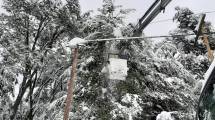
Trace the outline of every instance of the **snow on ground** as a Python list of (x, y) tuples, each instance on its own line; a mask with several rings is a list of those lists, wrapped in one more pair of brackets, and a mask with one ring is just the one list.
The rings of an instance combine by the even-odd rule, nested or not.
[(157, 115), (156, 120), (173, 120), (175, 119), (171, 116), (172, 112), (170, 112), (162, 111), (161, 113)]

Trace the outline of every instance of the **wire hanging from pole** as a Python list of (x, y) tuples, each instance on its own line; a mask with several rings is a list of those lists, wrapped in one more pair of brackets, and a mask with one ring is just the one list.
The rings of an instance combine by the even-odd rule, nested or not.
[[(159, 20), (149, 23), (150, 24), (160, 23), (169, 21), (173, 21), (173, 19), (171, 18), (167, 19), (163, 19)], [(214, 11), (207, 11), (193, 14), (191, 15), (197, 15), (204, 14), (208, 14), (215, 13), (215, 9)]]
[[(89, 43), (90, 42), (98, 42), (107, 41), (111, 41), (118, 40), (116, 41), (127, 40), (137, 40), (137, 39), (141, 40), (145, 39), (160, 38), (170, 38), (174, 37), (189, 36), (194, 36), (197, 34), (191, 33), (192, 34), (177, 35), (168, 35), (154, 36), (140, 37), (130, 37), (118, 38), (114, 38), (102, 39), (88, 40), (85, 41)], [(215, 32), (211, 32), (209, 33), (205, 33), (203, 34), (210, 35), (215, 34)]]

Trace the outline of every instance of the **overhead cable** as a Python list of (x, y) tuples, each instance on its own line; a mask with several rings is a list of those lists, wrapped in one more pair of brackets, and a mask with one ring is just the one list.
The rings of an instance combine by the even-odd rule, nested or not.
[[(189, 34), (185, 34), (179, 35), (167, 35), (153, 36), (139, 37), (130, 37), (116, 38), (101, 39), (89, 40), (85, 41), (88, 42), (96, 42), (109, 41), (113, 41), (117, 40), (115, 41), (130, 40), (141, 40), (145, 39), (160, 38), (171, 38), (176, 37), (191, 36), (195, 36), (195, 34), (193, 33)], [(215, 34), (215, 32), (211, 32), (209, 33), (204, 33), (202, 34), (209, 35)]]
[[(170, 18), (168, 19), (163, 19), (159, 20), (149, 23), (150, 24), (158, 23), (170, 21), (172, 21), (174, 20)], [(215, 11), (205, 11), (207, 12), (202, 12), (194, 14), (191, 15), (195, 15), (206, 14), (215, 13)]]

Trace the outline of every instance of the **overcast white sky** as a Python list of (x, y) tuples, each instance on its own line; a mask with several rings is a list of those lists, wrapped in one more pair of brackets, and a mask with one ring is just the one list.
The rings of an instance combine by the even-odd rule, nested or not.
[[(190, 9), (196, 13), (198, 13), (208, 11), (215, 11), (215, 0), (172, 0), (172, 1), (167, 7), (165, 11), (165, 13), (161, 13), (153, 20), (156, 21), (166, 19), (173, 18), (173, 17), (175, 13), (175, 9), (174, 11), (175, 6), (186, 7), (190, 8)], [(115, 0), (115, 3), (118, 5), (123, 5), (125, 9), (126, 8), (133, 8), (137, 10), (133, 13), (129, 15), (128, 14), (127, 22), (131, 22), (136, 23), (137, 20), (141, 17), (154, 1), (155, 0)], [(176, 28), (176, 24), (171, 21), (166, 21), (168, 22), (164, 22), (151, 24), (143, 31), (145, 32), (147, 36), (156, 35), (164, 35), (168, 34), (169, 31), (175, 28)], [(95, 11), (98, 9), (97, 8), (101, 7), (102, 3), (103, 0), (80, 0), (80, 3), (82, 12), (85, 12), (89, 10), (93, 10)], [(211, 21), (215, 26), (215, 13), (210, 13), (212, 14), (207, 14), (206, 19), (206, 20)], [(0, 0), (0, 4), (2, 4), (2, 0)], [(1, 12), (4, 10), (0, 9)]]
[[(173, 18), (175, 12), (174, 8), (177, 6), (183, 7), (187, 7), (189, 8), (196, 13), (198, 13), (208, 11), (215, 11), (215, 0), (172, 0), (172, 1), (167, 7), (165, 11), (165, 13), (161, 13), (153, 20), (156, 21), (166, 19)], [(133, 8), (137, 11), (129, 15), (127, 21), (130, 22), (136, 22), (141, 17), (154, 1), (155, 0), (115, 0), (115, 3), (118, 5), (123, 5), (125, 9), (126, 8)], [(166, 21), (168, 22), (164, 22), (151, 24), (143, 31), (149, 36), (154, 35), (165, 35), (169, 33), (169, 31), (175, 28), (176, 28), (176, 24), (171, 21)], [(95, 10), (102, 5), (102, 0), (80, 0), (80, 2), (82, 9), (83, 12), (89, 10)], [(211, 21), (215, 26), (215, 13), (210, 13), (212, 14), (208, 14), (207, 13), (206, 20)]]

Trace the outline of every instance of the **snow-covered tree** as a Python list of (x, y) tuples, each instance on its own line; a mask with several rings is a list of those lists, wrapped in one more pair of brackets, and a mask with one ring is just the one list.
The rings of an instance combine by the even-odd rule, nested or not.
[[(111, 111), (113, 106), (111, 102), (110, 92), (107, 85), (109, 81), (105, 77), (101, 72), (104, 66), (107, 62), (107, 52), (108, 46), (106, 45), (115, 44), (112, 42), (92, 42), (94, 43), (89, 43), (85, 46), (80, 48), (80, 55), (79, 55), (81, 59), (79, 67), (79, 77), (75, 84), (77, 85), (76, 90), (77, 95), (75, 98), (75, 103), (78, 105), (74, 107), (73, 111), (75, 115), (72, 117), (75, 119), (88, 119), (92, 118), (99, 119), (107, 119), (111, 118)], [(111, 38), (116, 37), (114, 34), (114, 29), (119, 27), (123, 25), (123, 19), (132, 9), (123, 9), (122, 6), (116, 6), (112, 0), (104, 0), (102, 8), (98, 9), (99, 13), (97, 15), (93, 16), (90, 15), (90, 11), (82, 16), (82, 25), (81, 30), (85, 39), (94, 39)]]
[[(91, 11), (81, 14), (78, 0), (12, 0), (5, 0), (4, 7), (7, 11), (7, 14), (1, 14), (0, 31), (1, 31), (0, 40), (0, 119), (25, 119), (34, 120), (48, 119), (59, 120), (63, 119), (64, 102), (66, 97), (67, 81), (70, 77), (72, 54), (71, 49), (67, 47), (73, 37), (79, 37), (87, 39), (95, 39), (110, 38), (122, 36), (126, 37), (130, 36), (134, 36), (133, 31), (134, 25), (130, 24), (126, 26), (124, 23), (124, 17), (133, 9), (124, 9), (120, 6), (115, 5), (113, 0), (103, 0), (103, 4), (102, 8), (98, 9), (98, 14), (91, 16)], [(178, 37), (172, 38), (165, 39), (160, 42), (154, 43), (151, 39), (119, 41), (103, 42), (91, 42), (79, 47), (79, 56), (77, 69), (78, 75), (74, 88), (74, 99), (70, 113), (70, 119), (96, 120), (99, 119), (116, 120), (121, 119), (125, 120), (138, 119), (154, 119), (163, 120), (166, 116), (166, 119), (181, 119), (192, 120), (194, 117), (197, 97), (199, 93), (194, 90), (197, 80), (201, 80), (204, 72), (208, 66), (205, 49), (195, 49), (195, 55), (188, 46), (193, 46), (192, 41), (196, 38)], [(114, 46), (119, 52), (119, 57), (127, 60), (129, 69), (127, 77), (125, 81), (116, 81), (107, 79), (105, 75), (101, 72), (108, 60), (107, 54), (110, 46)], [(188, 9), (176, 8), (177, 12), (174, 18), (179, 22), (178, 29), (170, 34), (181, 34), (192, 33), (197, 23), (198, 16)], [(120, 30), (120, 36), (116, 35), (116, 29)], [(211, 34), (210, 39), (214, 37)]]
[[(7, 13), (1, 15), (1, 25), (3, 32), (1, 39), (1, 46), (3, 49), (3, 55), (4, 59), (1, 63), (1, 78), (2, 84), (8, 86), (3, 89), (7, 90), (4, 95), (3, 101), (7, 100), (8, 107), (0, 106), (8, 109), (2, 113), (4, 119), (9, 119), (9, 114), (11, 120), (16, 119), (31, 119), (36, 118), (46, 111), (42, 108), (48, 103), (50, 103), (58, 92), (55, 88), (61, 75), (66, 68), (68, 68), (69, 60), (65, 55), (62, 48), (60, 46), (61, 40), (68, 36), (68, 38), (78, 34), (77, 28), (80, 11), (78, 1), (72, 0), (64, 4), (59, 0), (44, 0), (40, 1), (34, 0), (4, 0), (4, 7), (7, 11)], [(66, 90), (63, 87), (61, 91)], [(57, 84), (62, 85), (64, 81), (61, 81), (62, 84)], [(45, 116), (49, 118), (47, 113)]]
[[(181, 52), (185, 53), (181, 58), (180, 60), (181, 62), (185, 67), (185, 68), (190, 70), (195, 74), (202, 79), (203, 74), (205, 73), (208, 67), (208, 63), (209, 63), (206, 56), (207, 52), (206, 47), (203, 43), (201, 39), (197, 40), (198, 44), (195, 44), (195, 38), (197, 36), (187, 36), (186, 35), (186, 34), (191, 34), (195, 33), (194, 30), (196, 26), (199, 21), (200, 14), (195, 14), (190, 10), (188, 8), (184, 8), (176, 7), (176, 14), (174, 17), (174, 18), (178, 23), (178, 28), (172, 32), (170, 33), (173, 35), (185, 35), (186, 36), (183, 36), (177, 36), (172, 39), (176, 45), (178, 47), (176, 48), (181, 50)], [(208, 33), (212, 32), (214, 31), (212, 26), (211, 26), (210, 22), (205, 22), (205, 28)], [(213, 47), (215, 42), (213, 41), (215, 40), (214, 35), (211, 35), (209, 34), (209, 40), (212, 51), (214, 49)]]
[[(199, 21), (200, 15), (202, 14), (194, 14), (190, 9), (186, 8), (176, 7), (176, 11), (177, 11), (173, 19), (174, 21), (175, 19), (178, 24), (178, 29), (175, 30), (171, 32), (172, 35), (176, 35), (174, 34), (180, 35), (193, 34), (195, 33), (195, 29)], [(206, 50), (204, 45), (199, 38), (198, 43), (199, 44), (195, 44), (195, 36), (178, 36), (173, 38), (174, 42), (176, 43), (178, 47), (182, 47), (182, 48), (185, 53), (189, 53), (192, 52), (198, 55), (206, 53)], [(213, 26), (212, 28), (211, 23), (206, 21), (204, 24), (206, 31), (209, 35), (209, 39), (212, 49), (214, 49), (214, 35), (210, 35), (210, 33), (214, 31)]]

